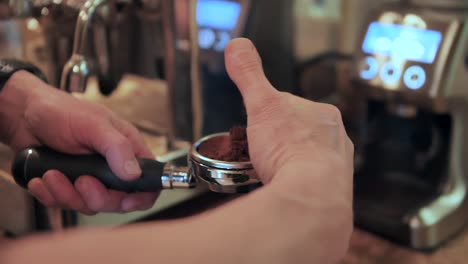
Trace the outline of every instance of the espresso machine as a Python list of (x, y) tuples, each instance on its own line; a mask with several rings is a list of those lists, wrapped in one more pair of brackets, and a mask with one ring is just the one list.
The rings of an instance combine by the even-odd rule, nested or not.
[(462, 231), (468, 221), (468, 104), (468, 1), (455, 1), (409, 0), (380, 6), (371, 13), (363, 27), (355, 55), (351, 101), (360, 102), (359, 118), (354, 119), (352, 135), (356, 148), (354, 191), (355, 221), (358, 226), (415, 249), (428, 250), (436, 248)]

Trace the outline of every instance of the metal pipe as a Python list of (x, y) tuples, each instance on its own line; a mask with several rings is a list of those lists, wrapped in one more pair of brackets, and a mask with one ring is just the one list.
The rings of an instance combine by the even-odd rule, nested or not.
[(87, 46), (89, 31), (98, 8), (110, 1), (107, 0), (87, 0), (79, 13), (76, 25), (73, 48), (73, 52), (69, 61), (65, 65), (62, 74), (60, 88), (68, 92), (84, 92), (86, 88), (87, 82), (92, 70), (88, 59), (85, 53)]

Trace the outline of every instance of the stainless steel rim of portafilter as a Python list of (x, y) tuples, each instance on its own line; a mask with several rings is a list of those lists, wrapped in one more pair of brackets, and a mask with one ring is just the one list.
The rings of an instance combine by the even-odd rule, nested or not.
[(229, 136), (229, 133), (226, 132), (222, 133), (217, 133), (202, 138), (193, 144), (189, 156), (189, 174), (193, 175), (207, 185), (209, 189), (215, 192), (226, 193), (241, 193), (248, 192), (261, 186), (262, 183), (255, 171), (250, 161), (246, 162), (229, 162), (211, 159), (202, 155), (198, 152), (198, 147), (205, 142), (216, 137), (224, 137)]

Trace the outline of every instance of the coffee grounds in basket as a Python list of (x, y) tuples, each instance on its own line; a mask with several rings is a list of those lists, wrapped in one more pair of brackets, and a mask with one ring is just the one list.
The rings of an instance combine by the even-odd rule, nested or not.
[(217, 160), (231, 162), (244, 162), (250, 160), (248, 146), (247, 135), (245, 127), (237, 126), (233, 126), (230, 130), (229, 136), (223, 136), (212, 138), (206, 141), (199, 146), (198, 151), (201, 154), (206, 157)]

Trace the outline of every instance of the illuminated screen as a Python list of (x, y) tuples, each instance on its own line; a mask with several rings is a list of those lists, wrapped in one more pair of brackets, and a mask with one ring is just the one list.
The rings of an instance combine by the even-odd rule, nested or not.
[(197, 4), (197, 22), (199, 26), (207, 27), (224, 30), (230, 30), (234, 29), (238, 19), (241, 9), (240, 4), (235, 2), (215, 0), (199, 0)]
[(372, 54), (389, 56), (397, 59), (408, 60), (424, 63), (431, 64), (434, 60), (438, 51), (442, 38), (441, 33), (437, 31), (417, 28), (406, 26), (373, 22), (369, 26), (362, 48), (364, 52)]

